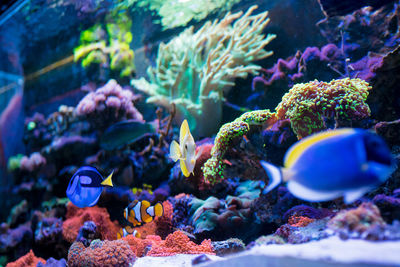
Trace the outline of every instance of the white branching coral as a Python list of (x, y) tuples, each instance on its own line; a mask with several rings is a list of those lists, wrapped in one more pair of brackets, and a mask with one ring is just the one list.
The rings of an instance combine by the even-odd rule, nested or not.
[(194, 34), (193, 27), (188, 28), (178, 36), (174, 38), (167, 44), (160, 43), (156, 65), (147, 69), (150, 82), (142, 78), (138, 80), (132, 80), (132, 85), (149, 95), (147, 102), (163, 106), (168, 108), (174, 103), (178, 108), (178, 114), (177, 119), (187, 118), (198, 135), (207, 135), (215, 133), (218, 129), (222, 114), (223, 93), (230, 89), (234, 84), (234, 78), (246, 78), (248, 74), (256, 75), (261, 67), (251, 62), (265, 58), (271, 55), (273, 51), (267, 51), (263, 48), (276, 36), (272, 34), (264, 35), (263, 30), (269, 22), (268, 12), (252, 15), (257, 6), (252, 6), (246, 13), (240, 12), (233, 14), (229, 13), (220, 21), (209, 21)]

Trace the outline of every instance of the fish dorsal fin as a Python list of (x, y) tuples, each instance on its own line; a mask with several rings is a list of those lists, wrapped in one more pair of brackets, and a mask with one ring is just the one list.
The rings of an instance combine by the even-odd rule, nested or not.
[(180, 145), (183, 145), (185, 136), (188, 134), (190, 134), (190, 131), (188, 123), (186, 119), (182, 122), (180, 129), (180, 140), (179, 138)]
[(342, 192), (338, 191), (328, 192), (323, 191), (319, 191), (313, 190), (304, 186), (301, 184), (291, 180), (287, 183), (287, 187), (290, 193), (294, 195), (295, 197), (308, 201), (316, 202), (321, 201), (325, 201), (334, 199), (340, 196)]
[(268, 176), (269, 180), (269, 184), (267, 186), (263, 191), (263, 194), (267, 194), (269, 192), (282, 182), (282, 174), (279, 168), (271, 164), (264, 161), (260, 161), (260, 163), (266, 172)]
[(181, 170), (183, 174), (185, 177), (189, 177), (190, 176), (190, 172), (188, 170), (186, 166), (186, 164), (184, 160), (180, 160), (180, 164)]
[(356, 130), (349, 128), (342, 128), (342, 129), (327, 131), (322, 132), (312, 135), (301, 140), (293, 145), (287, 152), (284, 159), (284, 167), (289, 168), (294, 165), (297, 160), (299, 159), (303, 152), (310, 148), (311, 146), (320, 141), (340, 135), (353, 133)]
[(108, 186), (113, 187), (112, 178), (112, 177), (114, 170), (106, 179), (101, 182), (101, 185), (106, 186)]
[(170, 156), (174, 162), (182, 158), (182, 155), (179, 144), (174, 140), (173, 140), (170, 145)]

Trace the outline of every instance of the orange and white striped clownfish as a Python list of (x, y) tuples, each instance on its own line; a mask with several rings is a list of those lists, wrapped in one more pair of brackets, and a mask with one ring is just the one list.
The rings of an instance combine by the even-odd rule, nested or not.
[(153, 206), (150, 205), (150, 202), (145, 200), (141, 201), (136, 200), (127, 205), (129, 206), (125, 208), (124, 213), (124, 218), (131, 223), (132, 223), (133, 227), (138, 226), (144, 223), (148, 223), (152, 221), (156, 216), (158, 217), (163, 215), (163, 207), (161, 203), (158, 203)]
[(117, 234), (117, 239), (120, 239), (129, 235), (131, 235), (135, 237), (139, 238), (141, 237), (140, 233), (136, 230), (129, 226), (128, 226), (124, 228), (121, 228)]

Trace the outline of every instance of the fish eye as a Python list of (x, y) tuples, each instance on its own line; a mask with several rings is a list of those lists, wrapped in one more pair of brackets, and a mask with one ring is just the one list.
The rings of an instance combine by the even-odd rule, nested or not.
[(185, 149), (188, 149), (188, 147), (186, 143), (185, 145)]

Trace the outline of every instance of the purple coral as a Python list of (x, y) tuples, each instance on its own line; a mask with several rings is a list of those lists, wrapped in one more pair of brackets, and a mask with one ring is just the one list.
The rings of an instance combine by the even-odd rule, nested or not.
[(21, 159), (21, 164), (20, 166), (21, 170), (29, 172), (32, 172), (40, 170), (40, 168), (46, 164), (46, 159), (38, 152), (34, 152), (36, 153), (32, 153), (29, 157), (25, 156)]
[(133, 102), (138, 99), (130, 90), (124, 89), (114, 80), (110, 79), (104, 86), (99, 88), (95, 91), (88, 94), (81, 100), (76, 108), (76, 112), (78, 116), (84, 117), (91, 121), (96, 128), (101, 128), (106, 127), (115, 122), (127, 119), (134, 119), (143, 121), (143, 115), (134, 107)]
[(96, 224), (92, 221), (86, 221), (82, 227), (80, 229), (77, 236), (76, 241), (82, 243), (86, 246), (84, 247), (88, 247), (93, 240), (98, 239), (101, 237), (100, 233), (98, 232)]

